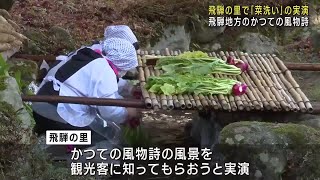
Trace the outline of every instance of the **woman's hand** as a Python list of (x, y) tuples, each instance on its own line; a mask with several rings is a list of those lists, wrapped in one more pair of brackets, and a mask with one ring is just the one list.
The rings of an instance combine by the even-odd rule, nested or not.
[(128, 116), (126, 122), (125, 120), (125, 124), (129, 125), (129, 126), (134, 128), (140, 125), (140, 119), (142, 118), (141, 113), (140, 111), (135, 108), (127, 108)]
[(133, 119), (141, 119), (142, 117), (142, 115), (141, 110), (134, 108), (127, 108), (128, 115), (127, 118), (128, 120)]
[(142, 92), (140, 86), (134, 86), (131, 91), (131, 95), (136, 99), (141, 99), (142, 97)]

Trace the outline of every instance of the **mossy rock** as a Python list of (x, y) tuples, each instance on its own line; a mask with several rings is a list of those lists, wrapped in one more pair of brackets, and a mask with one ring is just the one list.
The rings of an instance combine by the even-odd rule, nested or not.
[(15, 1), (16, 0), (1, 0), (0, 3), (0, 9), (4, 9), (8, 11), (11, 9)]
[(68, 30), (58, 26), (54, 26), (49, 30), (48, 35), (49, 37), (52, 42), (52, 44), (51, 44), (54, 51), (58, 51), (56, 52), (53, 53), (66, 53), (75, 49), (76, 47), (75, 41), (74, 40), (72, 36)]
[(31, 60), (21, 59), (11, 58), (8, 62), (10, 69), (9, 67), (9, 72), (10, 76), (15, 77), (15, 76), (19, 71), (21, 74), (21, 89), (25, 90), (26, 88), (27, 90), (28, 86), (31, 82), (35, 82), (37, 80), (38, 70), (39, 69), (37, 63)]
[(224, 154), (227, 161), (236, 162), (250, 162), (250, 174), (251, 178), (259, 179), (260, 178), (269, 179), (304, 178), (302, 177), (319, 178), (320, 176), (320, 170), (319, 166), (320, 162), (320, 156), (318, 152), (320, 144), (320, 131), (304, 125), (279, 123), (279, 124), (260, 122), (245, 122), (247, 121), (228, 124), (221, 132), (221, 142), (219, 146), (220, 150)]
[(43, 33), (42, 32), (35, 29), (32, 29), (30, 28), (23, 33), (25, 36), (29, 38), (29, 40), (24, 46), (22, 50), (23, 53), (32, 54), (46, 54), (48, 51), (49, 46), (50, 48), (50, 42), (47, 36)]
[(5, 102), (11, 106), (13, 111), (17, 112), (17, 119), (15, 119), (15, 121), (19, 121), (19, 128), (14, 128), (14, 130), (20, 133), (21, 139), (20, 141), (15, 141), (15, 143), (20, 144), (28, 144), (30, 143), (30, 139), (32, 132), (33, 127), (35, 123), (34, 120), (28, 111), (26, 110), (25, 105), (22, 101), (21, 98), (18, 85), (16, 81), (13, 77), (9, 76), (5, 78), (4, 78), (3, 82), (4, 82), (3, 88), (0, 92), (0, 102)]

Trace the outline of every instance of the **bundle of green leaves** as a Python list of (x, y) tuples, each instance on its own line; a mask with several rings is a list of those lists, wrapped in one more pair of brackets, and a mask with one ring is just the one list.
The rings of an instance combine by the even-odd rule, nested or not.
[(237, 81), (232, 79), (214, 78), (211, 76), (207, 75), (177, 74), (173, 76), (169, 74), (165, 74), (165, 75), (149, 77), (146, 87), (147, 90), (156, 94), (174, 95), (179, 94), (186, 94), (190, 93), (207, 95), (220, 94), (231, 94), (233, 86), (237, 83), (240, 83)]
[(186, 52), (178, 56), (164, 57), (159, 59), (154, 69), (162, 70), (165, 72), (159, 76), (152, 76), (147, 79), (146, 88), (148, 91), (157, 94), (173, 95), (182, 94), (197, 94), (209, 95), (222, 94), (226, 95), (230, 94), (241, 95), (246, 89), (247, 86), (236, 80), (224, 78), (214, 78), (211, 74), (238, 75), (242, 73), (241, 69), (233, 65), (227, 63), (221, 59), (210, 57), (207, 54), (200, 51), (193, 52)]
[(190, 74), (201, 75), (216, 74), (233, 75), (237, 75), (241, 74), (241, 69), (233, 65), (226, 64), (226, 62), (218, 58), (192, 58), (170, 57), (166, 57), (164, 58), (160, 58), (157, 63), (155, 67), (155, 69), (161, 70), (165, 71), (165, 74)]

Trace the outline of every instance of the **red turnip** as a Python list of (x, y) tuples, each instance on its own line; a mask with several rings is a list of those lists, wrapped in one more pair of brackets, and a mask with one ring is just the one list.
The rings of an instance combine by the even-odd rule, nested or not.
[(235, 61), (233, 57), (232, 56), (228, 56), (227, 58), (227, 62), (226, 60), (227, 64), (234, 65), (235, 63)]
[(239, 68), (240, 68), (242, 72), (246, 72), (248, 69), (248, 64), (244, 62), (238, 62), (234, 65)]
[(242, 84), (238, 83), (239, 84), (235, 84), (233, 87), (232, 91), (233, 95), (238, 96), (240, 96), (246, 93), (247, 89), (247, 85), (246, 84)]

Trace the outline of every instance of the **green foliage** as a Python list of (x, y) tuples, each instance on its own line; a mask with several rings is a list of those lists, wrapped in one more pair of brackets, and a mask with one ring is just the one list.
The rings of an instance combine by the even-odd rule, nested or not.
[(122, 135), (125, 142), (125, 143), (131, 147), (146, 147), (150, 146), (151, 142), (149, 137), (147, 133), (144, 131), (143, 127), (139, 126), (135, 128), (132, 128), (128, 126), (123, 126), (123, 133)]
[(8, 76), (9, 75), (8, 70), (9, 70), (9, 66), (6, 62), (4, 58), (3, 58), (1, 54), (0, 55), (0, 75)]
[(19, 71), (17, 71), (14, 76), (15, 76), (15, 79), (18, 85), (20, 93), (22, 90), (22, 88), (23, 84), (22, 86), (21, 76), (21, 72)]
[[(165, 57), (159, 59), (155, 67), (155, 69), (161, 70), (159, 69), (165, 70), (165, 74), (188, 74), (201, 75), (216, 74), (233, 75), (237, 75), (241, 74), (241, 69), (233, 65), (226, 64), (226, 62), (218, 58), (191, 58), (171, 57)], [(188, 56), (192, 56), (189, 54), (185, 55)]]
[(232, 79), (214, 78), (210, 76), (196, 75), (187, 74), (181, 75), (176, 74), (175, 76), (167, 75), (163, 75), (156, 77), (157, 76), (149, 77), (146, 86), (147, 90), (156, 94), (174, 95), (175, 94), (201, 94), (205, 95), (222, 94), (229, 94), (232, 92), (232, 88), (238, 81)]
[(217, 58), (209, 58), (207, 54), (198, 50), (193, 52), (186, 52), (176, 57), (168, 57), (160, 58), (156, 64), (155, 69), (166, 71), (162, 75), (158, 76), (152, 76), (147, 79), (146, 89), (150, 92), (158, 94), (172, 95), (179, 94), (202, 94), (206, 95), (221, 94), (229, 94), (232, 92), (232, 88), (238, 81), (231, 79), (218, 78), (214, 78), (210, 75), (213, 74), (237, 75), (241, 74), (241, 69), (233, 65), (226, 64), (226, 62), (221, 59)]
[[(1, 54), (0, 56), (0, 90), (5, 90), (5, 83), (6, 77), (10, 76), (9, 75), (9, 71), (10, 67), (7, 63), (2, 56)], [(26, 85), (22, 80), (22, 74), (19, 70), (14, 73), (14, 77), (18, 85), (19, 91), (19, 93), (22, 93), (22, 89), (27, 86)], [(33, 115), (31, 105), (27, 104), (28, 103), (23, 102), (25, 108), (31, 117), (33, 117)]]
[(185, 52), (177, 56), (177, 57), (182, 58), (209, 58), (209, 55), (208, 54), (201, 51), (196, 51), (190, 52), (192, 51), (189, 51)]

